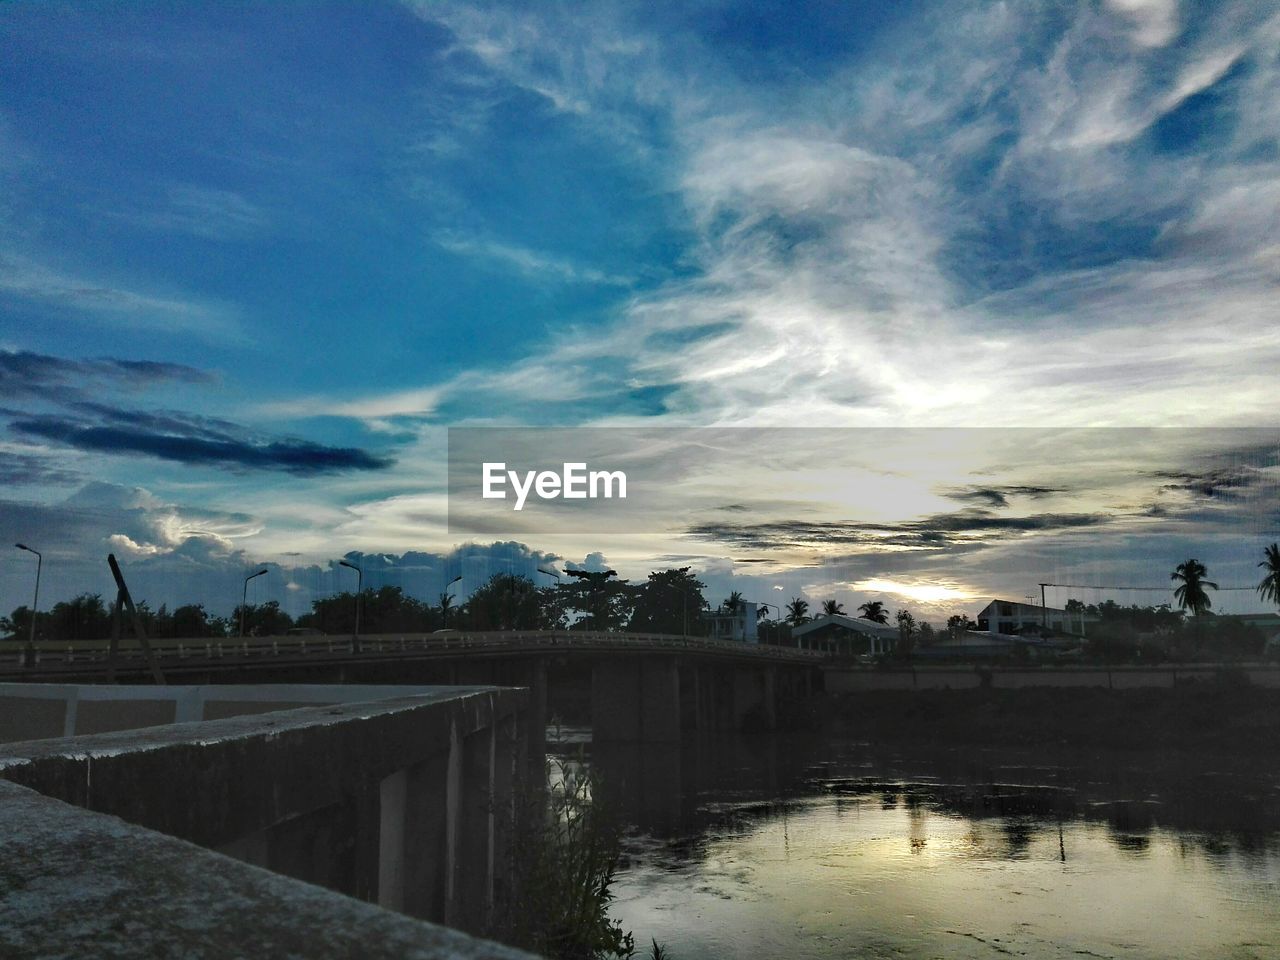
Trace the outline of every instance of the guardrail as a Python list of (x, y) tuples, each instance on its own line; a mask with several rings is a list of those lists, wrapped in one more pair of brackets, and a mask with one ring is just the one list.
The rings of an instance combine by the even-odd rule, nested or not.
[[(444, 655), (466, 650), (481, 652), (535, 652), (550, 648), (571, 650), (656, 651), (702, 652), (738, 658), (814, 664), (827, 659), (827, 654), (818, 651), (676, 635), (558, 631), (506, 631), (476, 632), (460, 631), (428, 634), (366, 634), (359, 636), (296, 635), (238, 638), (199, 638), (151, 641), (152, 652), (161, 662), (244, 660), (263, 658), (371, 658), (400, 656), (405, 654)], [(107, 663), (107, 640), (60, 643), (46, 641), (35, 644), (34, 666)], [(30, 669), (23, 666), (26, 644), (12, 643), (12, 649), (0, 651), (0, 671), (15, 672)], [(117, 652), (119, 662), (142, 662), (144, 658), (141, 648), (123, 645)]]

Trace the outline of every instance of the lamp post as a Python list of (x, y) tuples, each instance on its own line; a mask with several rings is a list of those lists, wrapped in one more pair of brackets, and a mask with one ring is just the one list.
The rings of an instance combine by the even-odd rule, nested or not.
[[(781, 614), (781, 609), (768, 603), (761, 603), (757, 605), (764, 611), (767, 616), (769, 610), (772, 609), (776, 610), (780, 617)], [(759, 619), (759, 615), (757, 615), (757, 619)]]
[(355, 624), (353, 645), (358, 651), (362, 601), (362, 584), (363, 574), (361, 568), (343, 559), (338, 561), (340, 565), (344, 566), (357, 572), (358, 578), (356, 598), (356, 609)]
[(539, 566), (538, 566), (536, 571), (553, 577), (558, 581), (561, 581), (561, 575), (557, 571)]
[(35, 554), (37, 558), (37, 572), (35, 584), (35, 590), (31, 614), (31, 620), (27, 650), (25, 655), (26, 665), (34, 665), (34, 644), (40, 580), (42, 568), (42, 553), (22, 543), (14, 544), (18, 549)]
[(447, 617), (448, 609), (445, 601), (451, 599), (449, 595), (449, 589), (456, 583), (462, 580), (462, 575), (458, 575), (447, 583), (441, 595), (442, 603), (441, 602), (442, 614), (442, 628), (447, 629)]
[(246, 577), (244, 583), (242, 594), (242, 602), (240, 610), (240, 629), (239, 634), (242, 639), (245, 635), (245, 618), (247, 602), (247, 587), (250, 580), (268, 573), (268, 569), (263, 569)]

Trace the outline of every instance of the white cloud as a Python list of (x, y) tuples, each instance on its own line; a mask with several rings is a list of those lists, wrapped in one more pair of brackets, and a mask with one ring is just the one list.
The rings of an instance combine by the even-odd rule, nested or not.
[(71, 274), (20, 255), (0, 255), (0, 292), (28, 300), (66, 307), (122, 327), (179, 332), (211, 340), (237, 341), (245, 338), (236, 310), (228, 305), (137, 289), (110, 281)]

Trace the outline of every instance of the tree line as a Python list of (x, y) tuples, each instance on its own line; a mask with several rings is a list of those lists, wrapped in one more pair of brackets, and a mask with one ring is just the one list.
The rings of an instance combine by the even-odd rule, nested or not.
[[(395, 585), (315, 599), (309, 612), (293, 619), (276, 601), (238, 606), (228, 618), (212, 615), (199, 603), (153, 609), (144, 601), (137, 606), (148, 636), (162, 639), (281, 635), (294, 629), (337, 635), (354, 633), (358, 606), (362, 633), (422, 633), (445, 629), (486, 631), (572, 629), (704, 636), (709, 632), (707, 587), (686, 567), (654, 571), (642, 582), (619, 579), (615, 571), (566, 571), (566, 579), (550, 587), (539, 587), (527, 576), (497, 573), (460, 604), (445, 590), (434, 603), (411, 596)], [(1191, 558), (1177, 565), (1171, 576), (1178, 612), (1168, 606), (1122, 607), (1113, 601), (1087, 606), (1075, 598), (1066, 603), (1067, 612), (1086, 612), (1100, 621), (1095, 642), (1134, 646), (1143, 636), (1186, 632), (1195, 646), (1209, 633), (1235, 629), (1229, 624), (1204, 625), (1212, 606), (1209, 591), (1219, 589), (1203, 563)], [(101, 595), (85, 593), (40, 612), (36, 618), (36, 639), (68, 641), (105, 639), (111, 635), (111, 613)], [(910, 610), (896, 610), (899, 655), (977, 626), (964, 613), (950, 616), (941, 632), (918, 620)], [(783, 607), (759, 604), (757, 629), (762, 642), (789, 644), (791, 629), (811, 621), (809, 601), (796, 596)], [(1280, 606), (1280, 545), (1272, 543), (1264, 552), (1264, 577), (1256, 589), (1262, 599)], [(22, 640), (30, 634), (31, 610), (22, 605), (0, 621), (0, 632)], [(883, 601), (873, 600), (859, 605), (858, 618), (885, 625), (890, 617)], [(719, 613), (739, 614), (746, 600), (736, 590), (716, 606)], [(1255, 628), (1233, 641), (1240, 648), (1259, 647), (1261, 635)], [(847, 615), (842, 603), (828, 598), (820, 607), (823, 616)]]

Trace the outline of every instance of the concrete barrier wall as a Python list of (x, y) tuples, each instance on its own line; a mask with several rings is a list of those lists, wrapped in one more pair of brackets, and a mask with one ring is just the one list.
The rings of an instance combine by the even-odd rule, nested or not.
[(82, 809), (0, 779), (0, 807), (4, 812), (4, 828), (0, 832), (0, 857), (6, 880), (0, 887), (0, 955), (8, 957), (306, 957), (313, 960), (536, 960), (531, 955), (408, 917), (236, 861), (169, 836)]
[(170, 686), (0, 683), (0, 743), (130, 730), (173, 723), (220, 719), (311, 706), (416, 695), (427, 689), (421, 685), (358, 685), (330, 684), (246, 685), (192, 685)]
[(1114, 689), (1171, 688), (1177, 685), (1215, 680), (1224, 670), (1242, 676), (1255, 686), (1280, 687), (1280, 666), (1267, 664), (1223, 665), (1196, 664), (1175, 666), (1083, 666), (1028, 668), (957, 666), (936, 667), (932, 666), (890, 670), (850, 667), (824, 667), (826, 690), (834, 694), (873, 690), (945, 689), (969, 689), (979, 687), (989, 678), (989, 686), (1006, 689), (1041, 687), (1104, 687)]
[(113, 691), (125, 717), (139, 717), (138, 704), (161, 707), (178, 716), (202, 711), (209, 703), (289, 704), (311, 700), (328, 704), (208, 721), (194, 721), (70, 738), (27, 741), (0, 746), (0, 776), (55, 798), (211, 848), (245, 861), (363, 899), (476, 931), (487, 920), (500, 867), (500, 809), (510, 811), (512, 791), (523, 773), (525, 691), (499, 688), (315, 687), (278, 686), (259, 688), (85, 688), (48, 692), (43, 701), (69, 708), (113, 703), (102, 691)]

